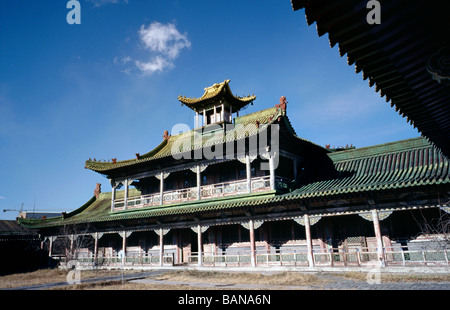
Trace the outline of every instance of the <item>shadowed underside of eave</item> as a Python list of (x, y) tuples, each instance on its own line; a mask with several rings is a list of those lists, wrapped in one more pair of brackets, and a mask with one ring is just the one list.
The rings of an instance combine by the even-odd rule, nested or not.
[[(434, 0), (427, 1), (409, 0), (381, 1), (381, 23), (377, 25), (368, 25), (366, 18), (369, 11), (366, 7), (368, 0), (344, 0), (340, 1), (318, 0), (291, 0), (293, 10), (304, 9), (308, 26), (315, 22), (319, 37), (327, 33), (331, 48), (337, 44), (340, 57), (347, 55), (348, 65), (355, 65), (355, 73), (362, 73), (363, 79), (368, 81), (370, 87), (374, 86), (376, 91), (389, 102), (393, 108), (431, 142), (439, 148), (445, 156), (450, 157), (450, 73), (448, 69), (439, 72), (442, 79), (440, 83), (432, 77), (437, 73), (430, 71), (428, 65), (431, 59), (437, 57), (442, 49), (450, 44), (450, 20), (448, 16), (450, 9), (450, 2)], [(441, 55), (448, 59), (450, 55)]]

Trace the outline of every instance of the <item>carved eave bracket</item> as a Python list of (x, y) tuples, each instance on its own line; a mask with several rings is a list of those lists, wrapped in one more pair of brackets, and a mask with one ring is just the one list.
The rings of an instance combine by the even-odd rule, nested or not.
[(434, 80), (443, 85), (450, 86), (450, 45), (442, 48), (437, 52), (430, 57), (427, 64), (427, 69), (430, 74)]
[[(309, 222), (311, 226), (317, 223), (322, 217), (320, 216), (312, 216), (310, 217), (309, 218)], [(299, 224), (303, 226), (305, 226), (305, 219), (304, 217), (300, 217), (298, 218), (294, 218), (294, 221)]]
[[(381, 221), (385, 219), (390, 216), (393, 212), (394, 211), (379, 211), (378, 214), (379, 220)], [(373, 221), (372, 212), (364, 212), (357, 214), (364, 219), (369, 221)]]

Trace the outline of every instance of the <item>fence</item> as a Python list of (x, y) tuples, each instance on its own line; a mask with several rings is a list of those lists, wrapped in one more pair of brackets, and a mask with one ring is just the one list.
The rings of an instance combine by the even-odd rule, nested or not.
[[(325, 266), (330, 267), (357, 267), (372, 266), (379, 263), (377, 248), (358, 248), (346, 250), (337, 248), (326, 250), (314, 250), (312, 254), (315, 267)], [(402, 247), (396, 248), (383, 248), (385, 266), (449, 266), (449, 261), (447, 249), (436, 250), (422, 249), (407, 250)], [(308, 257), (308, 253), (303, 250), (278, 251), (270, 253), (256, 252), (256, 266), (309, 266)], [(241, 266), (251, 266), (251, 251), (238, 251), (220, 254), (206, 253), (202, 254), (202, 265), (214, 267)], [(52, 257), (58, 259), (63, 266), (67, 261), (75, 260), (82, 266), (122, 266), (122, 259), (118, 255), (98, 257), (96, 261), (92, 255), (69, 259), (62, 257)], [(124, 266), (132, 267), (149, 266), (160, 266), (160, 258), (159, 254), (143, 253), (145, 254), (124, 257)], [(163, 266), (173, 266), (175, 262), (174, 257), (174, 253), (164, 253), (163, 258)], [(188, 265), (198, 265), (198, 252), (192, 252), (188, 254)]]
[[(256, 263), (260, 266), (274, 266), (272, 265), (280, 266), (285, 265), (308, 266), (307, 254), (299, 252), (284, 252), (280, 253), (256, 253)], [(233, 253), (225, 254), (203, 255), (202, 262), (203, 266), (247, 266), (251, 265), (251, 256), (250, 251), (240, 251)], [(198, 264), (198, 253), (192, 252), (189, 256), (189, 264)]]
[[(313, 251), (313, 257), (314, 265), (318, 267), (322, 266), (339, 267), (349, 267), (353, 266), (357, 267), (372, 266), (378, 263), (378, 252), (376, 248), (357, 248), (348, 250), (340, 249), (318, 250)], [(391, 266), (449, 266), (449, 261), (447, 249), (437, 250), (418, 249), (412, 250), (408, 250), (401, 247), (397, 248), (384, 248), (384, 256), (385, 264)], [(256, 252), (256, 264), (260, 266), (309, 266), (307, 251), (290, 251), (280, 251), (273, 253), (260, 253)], [(247, 266), (251, 265), (251, 255), (250, 251), (240, 251), (235, 253), (217, 254), (206, 253), (202, 255), (202, 266)], [(189, 264), (198, 264), (198, 253), (191, 253), (189, 257)]]
[[(70, 258), (62, 256), (52, 256), (52, 258), (58, 260), (63, 267), (70, 261), (77, 261), (79, 266), (86, 266), (109, 267), (118, 267), (123, 265), (128, 267), (151, 266), (160, 266), (160, 258), (159, 254), (144, 253), (146, 254), (128, 256), (124, 257), (122, 263), (122, 259), (119, 255), (107, 256), (102, 256), (95, 259), (93, 255), (76, 257), (77, 258)], [(173, 266), (174, 262), (174, 257), (173, 253), (163, 253), (163, 266)]]

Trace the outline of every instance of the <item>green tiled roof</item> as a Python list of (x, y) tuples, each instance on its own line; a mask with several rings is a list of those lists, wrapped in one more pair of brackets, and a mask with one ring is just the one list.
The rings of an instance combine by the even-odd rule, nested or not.
[(17, 221), (13, 220), (0, 220), (0, 239), (5, 237), (18, 236), (31, 235), (35, 232), (30, 231), (17, 223)]
[[(105, 162), (89, 160), (85, 162), (85, 168), (101, 173), (107, 174), (108, 172), (118, 168), (127, 167), (143, 163), (147, 163), (156, 159), (169, 157), (175, 154), (193, 150), (208, 146), (224, 143), (241, 139), (250, 136), (256, 135), (264, 128), (277, 121), (281, 116), (289, 131), (295, 136), (295, 132), (289, 120), (281, 108), (273, 107), (235, 118), (234, 129), (226, 131), (226, 135), (215, 135), (213, 136), (203, 135), (201, 143), (195, 143), (194, 137), (197, 133), (196, 129), (180, 134), (171, 136), (169, 139), (162, 142), (153, 150), (134, 159), (112, 162)], [(208, 125), (200, 128), (206, 132), (215, 125)], [(317, 147), (321, 147), (301, 138), (295, 137), (301, 140)], [(259, 129), (256, 125), (257, 121), (259, 124)], [(186, 144), (189, 148), (185, 149)]]
[[(106, 172), (115, 169), (147, 162), (160, 158), (169, 157), (175, 154), (193, 150), (197, 148), (201, 148), (205, 146), (237, 140), (249, 136), (254, 135), (258, 133), (256, 126), (244, 126), (249, 124), (254, 124), (257, 120), (261, 124), (268, 125), (274, 122), (282, 113), (281, 109), (273, 107), (268, 109), (260, 111), (254, 113), (239, 117), (235, 119), (235, 129), (227, 131), (226, 135), (221, 137), (218, 135), (211, 137), (206, 135), (202, 136), (202, 142), (199, 146), (195, 143), (194, 136), (197, 132), (195, 129), (181, 134), (171, 136), (169, 139), (162, 142), (156, 148), (149, 152), (140, 156), (139, 158), (121, 161), (116, 161), (116, 163), (95, 161), (90, 160), (85, 162), (85, 168), (98, 172)], [(187, 145), (191, 148), (187, 149), (182, 149), (182, 151), (175, 151), (177, 146), (182, 147)], [(212, 124), (201, 128), (202, 130), (211, 128)], [(251, 129), (251, 131), (246, 131), (243, 129)], [(239, 124), (243, 126), (236, 126)]]
[(183, 214), (189, 214), (214, 210), (258, 205), (264, 203), (270, 202), (277, 198), (274, 191), (268, 191), (270, 192), (247, 194), (198, 201), (194, 201), (177, 204), (157, 206), (120, 211), (111, 212), (111, 192), (100, 194), (98, 199), (94, 197), (90, 199), (86, 205), (73, 212), (72, 215), (67, 215), (63, 217), (54, 218), (43, 220), (23, 219), (19, 219), (19, 223), (25, 227), (32, 228), (55, 227), (65, 225), (71, 225), (83, 223), (89, 223), (113, 221), (154, 217)]
[(298, 199), (302, 198), (326, 196), (349, 193), (375, 191), (437, 184), (450, 184), (449, 161), (434, 147), (421, 137), (401, 141), (328, 154), (335, 164), (336, 175), (328, 179), (304, 185), (290, 193), (291, 198)]
[[(130, 219), (147, 218), (172, 215), (190, 214), (199, 212), (223, 210), (233, 208), (257, 206), (267, 204), (299, 201), (303, 199), (322, 197), (332, 197), (336, 195), (360, 192), (379, 192), (385, 190), (443, 184), (450, 184), (450, 169), (448, 160), (423, 138), (416, 138), (407, 140), (327, 154), (334, 161), (335, 175), (328, 179), (303, 185), (287, 194), (277, 194), (273, 191), (262, 193), (247, 194), (199, 201), (194, 201), (176, 204), (150, 207), (121, 211), (111, 212), (111, 193), (101, 193), (98, 199), (94, 197), (83, 206), (63, 217), (40, 220), (22, 219), (18, 222), (27, 227), (34, 228), (51, 227), (81, 223), (96, 222), (118, 221)], [(118, 191), (117, 198), (121, 197), (123, 191)], [(138, 191), (129, 193), (133, 195), (139, 195)]]

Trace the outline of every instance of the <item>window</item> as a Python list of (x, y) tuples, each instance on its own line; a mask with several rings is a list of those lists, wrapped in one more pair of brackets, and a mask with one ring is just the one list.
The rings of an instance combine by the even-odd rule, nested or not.
[(246, 169), (244, 168), (240, 169), (239, 170), (239, 178), (246, 178)]
[(173, 190), (174, 188), (174, 184), (172, 180), (168, 180), (170, 181), (164, 182), (165, 188), (165, 190)]
[(191, 177), (189, 173), (190, 172), (185, 172), (184, 175), (183, 188), (187, 188), (192, 187), (194, 186), (194, 182), (193, 182)]

